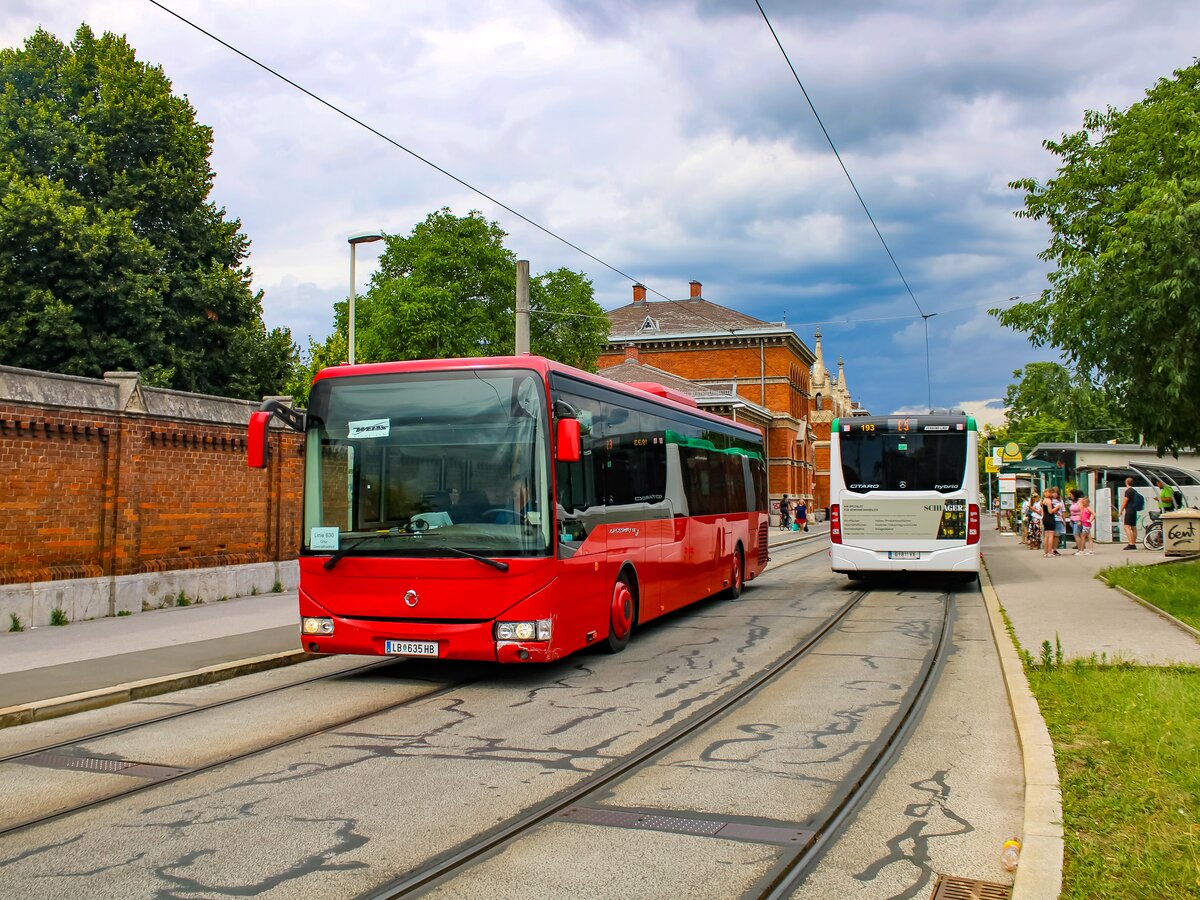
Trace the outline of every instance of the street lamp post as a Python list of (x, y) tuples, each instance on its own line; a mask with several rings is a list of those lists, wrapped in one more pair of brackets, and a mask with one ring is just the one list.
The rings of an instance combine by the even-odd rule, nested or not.
[(348, 301), (348, 362), (353, 365), (356, 361), (355, 344), (355, 295), (356, 291), (355, 268), (356, 247), (358, 244), (378, 241), (384, 239), (384, 235), (376, 232), (368, 232), (350, 236), (347, 240), (350, 246), (350, 287)]

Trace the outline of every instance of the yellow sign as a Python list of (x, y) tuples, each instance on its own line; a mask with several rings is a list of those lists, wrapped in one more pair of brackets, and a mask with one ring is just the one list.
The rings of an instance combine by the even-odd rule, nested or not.
[(1018, 444), (1014, 442), (1009, 442), (1004, 445), (1002, 458), (1004, 462), (1016, 462), (1023, 460), (1023, 455)]
[(985, 457), (985, 473), (995, 473), (999, 471), (999, 469), (993, 457)]

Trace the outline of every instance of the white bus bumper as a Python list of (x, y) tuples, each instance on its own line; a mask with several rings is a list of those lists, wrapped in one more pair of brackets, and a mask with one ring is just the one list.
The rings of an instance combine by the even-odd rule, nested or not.
[(848, 574), (879, 572), (947, 572), (967, 574), (980, 572), (980, 554), (978, 545), (963, 545), (946, 548), (919, 550), (919, 559), (890, 559), (888, 550), (876, 550), (833, 544), (830, 553), (831, 568), (835, 573)]

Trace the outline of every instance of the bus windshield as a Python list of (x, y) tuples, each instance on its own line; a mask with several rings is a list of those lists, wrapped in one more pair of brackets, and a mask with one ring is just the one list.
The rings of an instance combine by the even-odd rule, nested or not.
[(855, 428), (839, 435), (844, 486), (850, 491), (935, 491), (942, 494), (962, 490), (967, 458), (967, 434), (961, 431), (917, 432), (894, 432), (889, 429), (866, 430)]
[(303, 551), (307, 553), (346, 551), (348, 555), (461, 557), (461, 550), (488, 557), (542, 555), (550, 549), (547, 403), (542, 378), (533, 371), (492, 369), (330, 377), (317, 381), (310, 396), (305, 472)]

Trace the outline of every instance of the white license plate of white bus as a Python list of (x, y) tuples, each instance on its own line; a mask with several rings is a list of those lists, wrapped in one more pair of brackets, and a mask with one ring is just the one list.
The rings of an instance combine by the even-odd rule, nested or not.
[(919, 551), (888, 551), (888, 559), (916, 560), (920, 558), (921, 555)]
[(428, 657), (439, 657), (439, 647), (438, 642), (390, 640), (385, 640), (385, 653), (389, 655), (398, 655)]

